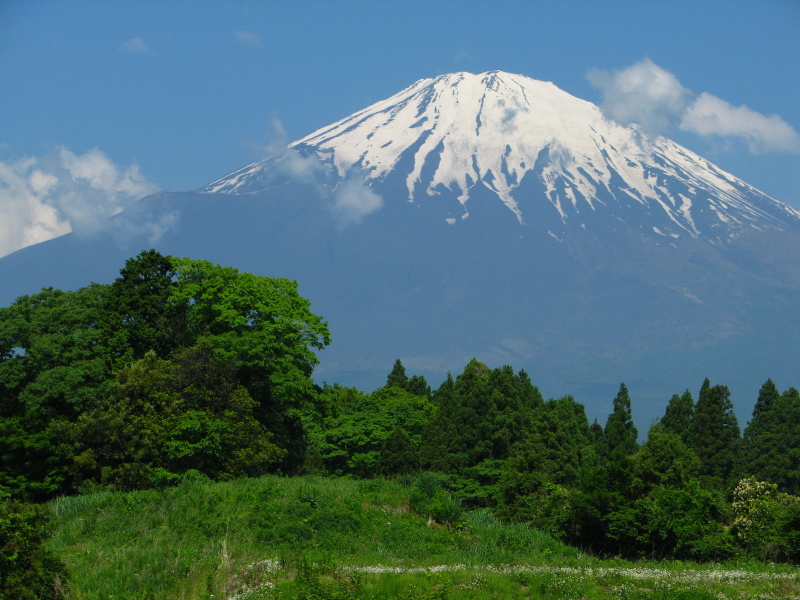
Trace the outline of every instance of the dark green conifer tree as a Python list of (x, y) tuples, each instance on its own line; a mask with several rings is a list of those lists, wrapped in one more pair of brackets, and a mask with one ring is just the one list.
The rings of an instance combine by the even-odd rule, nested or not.
[(409, 379), (405, 390), (414, 395), (422, 396), (430, 398), (431, 392), (430, 387), (423, 376), (415, 375)]
[(602, 448), (605, 456), (610, 457), (616, 454), (633, 455), (638, 447), (637, 439), (638, 433), (632, 419), (631, 403), (626, 385), (622, 383), (613, 404), (613, 412), (609, 415), (602, 438)]
[(397, 359), (394, 364), (393, 368), (387, 378), (387, 382), (386, 387), (396, 387), (406, 390), (408, 383), (408, 378), (406, 374), (405, 369), (400, 359)]
[(438, 405), (438, 411), (427, 427), (421, 454), (425, 465), (434, 470), (458, 476), (471, 491), (461, 491), (466, 495), (485, 495), (488, 491), (478, 488), (490, 486), (500, 478), (503, 461), (509, 456), (512, 447), (530, 433), (535, 410), (542, 402), (541, 396), (524, 372), (514, 373), (510, 365), (492, 370), (474, 358), (454, 382), (451, 377), (434, 393), (433, 402)]
[(398, 428), (394, 430), (384, 442), (380, 448), (379, 469), (382, 474), (387, 476), (412, 473), (418, 471), (420, 467), (420, 461), (419, 454), (412, 441), (403, 429)]
[(735, 463), (740, 441), (740, 431), (730, 398), (730, 392), (726, 385), (711, 386), (707, 378), (701, 388), (695, 409), (690, 444), (700, 460), (700, 477), (706, 486), (722, 489), (729, 482)]
[(694, 401), (690, 392), (687, 388), (683, 395), (674, 394), (666, 407), (665, 413), (660, 422), (664, 429), (678, 435), (685, 444), (689, 441), (691, 435), (694, 412)]
[(745, 429), (737, 472), (737, 480), (751, 475), (759, 480), (777, 484), (780, 491), (800, 496), (800, 394), (794, 387), (779, 395), (773, 382), (769, 379), (761, 389), (753, 414), (753, 418)]

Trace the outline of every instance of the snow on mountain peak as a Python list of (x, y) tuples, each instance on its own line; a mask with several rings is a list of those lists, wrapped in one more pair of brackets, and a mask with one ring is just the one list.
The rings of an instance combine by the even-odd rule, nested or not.
[[(800, 213), (771, 200), (752, 187), (664, 137), (650, 139), (634, 126), (622, 126), (605, 117), (598, 106), (566, 93), (553, 84), (499, 71), (477, 74), (461, 72), (420, 80), (402, 91), (290, 144), (290, 148), (313, 156), (343, 179), (357, 170), (370, 185), (383, 180), (403, 159), (405, 184), (410, 202), (424, 201), (424, 197), (443, 193), (454, 194), (466, 210), (471, 190), (480, 185), (492, 189), (523, 225), (532, 202), (541, 202), (517, 193), (523, 179), (532, 175), (543, 188), (544, 197), (555, 207), (563, 223), (586, 210), (594, 211), (610, 204), (635, 206), (667, 216), (656, 233), (673, 236), (698, 234), (697, 211), (716, 213), (718, 220), (741, 225), (767, 218), (780, 221), (786, 216), (797, 221)], [(268, 158), (212, 183), (200, 191), (241, 193), (253, 190), (248, 181), (274, 159)], [(775, 205), (766, 211), (752, 203), (753, 193)], [(692, 203), (701, 198), (700, 210)]]

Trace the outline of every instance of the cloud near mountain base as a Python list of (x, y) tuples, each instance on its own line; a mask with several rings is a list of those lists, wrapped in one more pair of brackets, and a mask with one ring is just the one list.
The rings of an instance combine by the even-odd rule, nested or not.
[(78, 155), (63, 147), (48, 156), (0, 163), (0, 257), (19, 249), (72, 232), (78, 235), (92, 235), (102, 231), (110, 231), (125, 238), (143, 234), (152, 240), (174, 224), (177, 215), (149, 215), (145, 221), (143, 211), (132, 211), (131, 218), (137, 213), (139, 218), (111, 219), (116, 215), (129, 208), (140, 198), (157, 191), (157, 187), (140, 174), (137, 164), (121, 169), (97, 149)]
[(383, 198), (371, 189), (362, 181), (350, 178), (341, 183), (333, 194), (333, 214), (342, 225), (357, 224), (367, 215), (381, 208), (383, 204)]

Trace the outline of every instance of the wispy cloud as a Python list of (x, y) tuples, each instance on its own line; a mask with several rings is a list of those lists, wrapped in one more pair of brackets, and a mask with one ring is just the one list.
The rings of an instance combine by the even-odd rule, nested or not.
[(100, 151), (96, 149), (79, 156), (65, 148), (59, 148), (52, 155), (42, 158), (27, 158), (11, 162), (0, 162), (0, 257), (24, 247), (54, 238), (72, 231), (79, 235), (90, 235), (100, 231), (112, 229), (126, 237), (141, 233), (152, 239), (174, 223), (175, 215), (148, 216), (148, 222), (142, 221), (143, 213), (133, 219), (114, 221), (110, 218), (131, 206), (136, 200), (157, 190), (155, 185), (142, 176), (137, 165), (121, 168), (117, 166)]
[(137, 37), (129, 40), (120, 45), (118, 51), (148, 54), (153, 54), (147, 43), (141, 38)]
[(327, 205), (340, 226), (357, 225), (363, 218), (379, 209), (383, 206), (383, 198), (369, 187), (361, 173), (357, 169), (350, 172), (343, 180), (339, 181), (331, 188), (323, 184), (331, 175), (331, 166), (322, 162), (315, 153), (305, 156), (287, 144), (288, 138), (280, 120), (273, 117), (271, 141), (265, 150), (265, 155), (275, 157), (274, 167), (276, 175), (280, 175), (299, 183), (313, 187)]
[(333, 194), (333, 202), (332, 209), (335, 216), (342, 225), (358, 224), (363, 218), (381, 208), (383, 204), (383, 198), (371, 189), (364, 181), (356, 176), (352, 176), (339, 184)]
[(474, 62), (476, 59), (472, 56), (463, 48), (455, 55), (455, 60), (458, 62), (466, 60), (472, 62)]
[(246, 31), (237, 31), (235, 34), (235, 38), (237, 42), (247, 47), (262, 47), (262, 40), (261, 36), (255, 33)]
[(696, 95), (682, 85), (676, 76), (647, 59), (617, 71), (605, 71), (594, 69), (587, 74), (588, 81), (601, 91), (603, 97), (602, 110), (610, 118), (624, 125), (636, 123), (648, 134), (664, 134), (676, 128), (707, 137), (717, 136), (745, 140), (751, 153), (770, 152), (800, 152), (800, 135), (787, 123), (777, 115), (766, 116), (745, 106), (735, 106), (706, 92)]

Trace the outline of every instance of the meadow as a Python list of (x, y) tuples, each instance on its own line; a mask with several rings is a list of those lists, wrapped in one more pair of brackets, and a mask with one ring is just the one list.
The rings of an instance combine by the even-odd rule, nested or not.
[[(273, 598), (313, 600), (400, 599), (643, 599), (800, 598), (800, 568), (752, 561), (701, 565), (677, 561), (637, 562), (592, 557), (528, 526), (501, 522), (486, 510), (465, 511), (427, 474), (391, 480), (269, 476), (225, 482), (188, 480), (176, 487), (123, 493), (106, 491), (56, 499), (49, 503), (54, 527), (47, 545), (68, 566), (72, 599), (113, 599), (250, 600)], [(450, 511), (450, 525), (440, 525), (430, 515), (434, 511)]]

